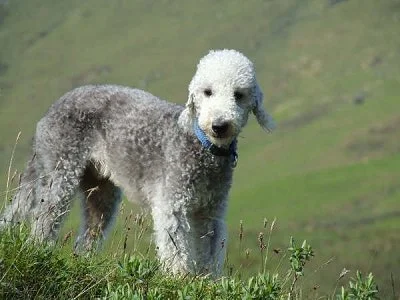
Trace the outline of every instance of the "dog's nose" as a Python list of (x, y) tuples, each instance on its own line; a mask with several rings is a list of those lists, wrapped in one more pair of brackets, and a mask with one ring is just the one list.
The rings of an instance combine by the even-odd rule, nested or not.
[(225, 121), (221, 121), (217, 120), (212, 123), (212, 130), (215, 134), (220, 135), (222, 135), (227, 132), (229, 127), (229, 123)]

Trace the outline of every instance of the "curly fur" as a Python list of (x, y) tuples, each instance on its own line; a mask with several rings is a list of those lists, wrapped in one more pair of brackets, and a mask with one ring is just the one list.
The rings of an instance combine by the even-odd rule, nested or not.
[[(173, 272), (219, 273), (224, 259), (226, 234), (224, 218), (226, 213), (228, 193), (231, 186), (233, 169), (229, 157), (216, 156), (202, 146), (194, 134), (193, 125), (196, 121), (212, 143), (221, 148), (227, 148), (238, 135), (247, 122), (249, 113), (253, 112), (262, 127), (269, 130), (273, 127), (272, 119), (263, 108), (261, 91), (257, 83), (253, 64), (242, 54), (234, 50), (220, 50), (211, 52), (200, 60), (195, 74), (189, 86), (189, 97), (185, 107), (164, 101), (144, 91), (114, 85), (84, 86), (68, 92), (52, 105), (46, 115), (38, 122), (34, 138), (33, 155), (22, 178), (21, 184), (11, 205), (7, 206), (2, 218), (3, 224), (28, 219), (32, 222), (32, 235), (40, 240), (56, 239), (59, 228), (71, 205), (71, 201), (75, 194), (80, 194), (83, 211), (83, 221), (82, 230), (77, 242), (80, 247), (89, 249), (99, 240), (103, 239), (111, 224), (121, 199), (121, 188), (129, 200), (139, 201), (149, 207), (153, 218), (155, 238), (160, 258)], [(215, 130), (222, 123), (224, 129)]]

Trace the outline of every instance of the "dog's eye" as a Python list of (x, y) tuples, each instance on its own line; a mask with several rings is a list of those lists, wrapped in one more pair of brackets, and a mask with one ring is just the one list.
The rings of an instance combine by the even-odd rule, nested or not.
[(240, 101), (244, 98), (244, 94), (243, 93), (239, 91), (235, 91), (234, 93), (234, 97), (236, 101)]
[(203, 92), (206, 97), (208, 97), (212, 96), (213, 93), (211, 89), (208, 88), (203, 91)]

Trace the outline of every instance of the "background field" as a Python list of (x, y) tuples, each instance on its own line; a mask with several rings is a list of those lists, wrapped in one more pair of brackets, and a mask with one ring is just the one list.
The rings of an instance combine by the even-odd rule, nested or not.
[[(229, 228), (229, 264), (244, 275), (256, 272), (261, 267), (256, 238), (263, 229), (263, 219), (267, 218), (269, 227), (274, 217), (278, 219), (271, 238), (271, 252), (267, 267), (274, 269), (283, 254), (278, 250), (287, 246), (290, 235), (307, 240), (315, 249), (316, 257), (304, 280), (308, 289), (317, 293), (331, 293), (342, 269), (373, 271), (384, 296), (392, 293), (392, 276), (397, 292), (400, 288), (400, 112), (400, 2), (396, 0), (328, 0), (210, 1), (100, 1), (2, 0), (0, 4), (0, 175), (0, 191), (5, 191), (8, 165), (17, 132), (22, 131), (12, 170), (22, 170), (29, 154), (30, 142), (36, 123), (54, 100), (73, 87), (89, 83), (114, 83), (142, 88), (165, 99), (180, 103), (186, 102), (187, 87), (199, 58), (210, 49), (234, 48), (242, 51), (254, 61), (260, 83), (266, 96), (266, 107), (277, 121), (278, 128), (272, 135), (264, 134), (253, 119), (239, 139), (239, 162), (235, 175), (228, 216)], [(77, 230), (79, 213), (75, 212), (66, 225), (64, 231)], [(112, 237), (119, 241), (124, 231), (122, 216)], [(245, 240), (239, 245), (239, 220), (244, 220)], [(128, 214), (132, 206), (125, 204), (124, 215)], [(107, 251), (111, 251), (115, 241), (108, 244)], [(248, 247), (251, 251), (248, 259), (244, 253)], [(141, 242), (147, 247), (147, 238)], [(133, 249), (133, 236), (129, 245)]]

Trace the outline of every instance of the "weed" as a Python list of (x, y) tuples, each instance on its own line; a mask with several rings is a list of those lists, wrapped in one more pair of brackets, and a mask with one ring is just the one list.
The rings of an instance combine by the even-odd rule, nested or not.
[(338, 300), (369, 300), (378, 299), (378, 288), (374, 280), (372, 273), (369, 273), (364, 279), (361, 272), (357, 270), (356, 277), (351, 279), (349, 283), (349, 287), (347, 289), (342, 286), (340, 294), (335, 298)]

